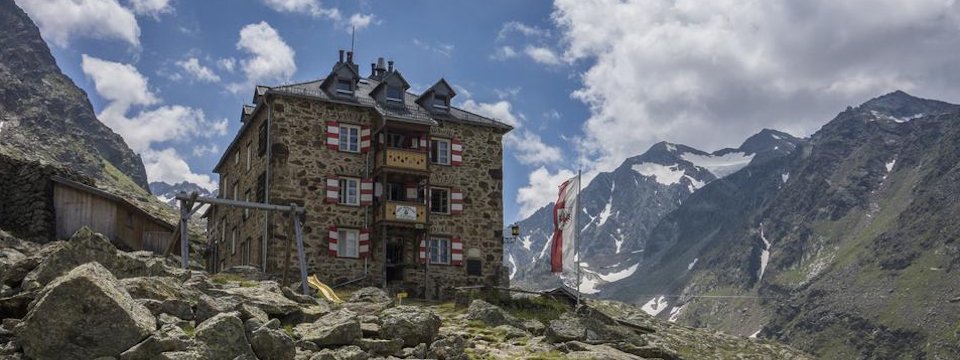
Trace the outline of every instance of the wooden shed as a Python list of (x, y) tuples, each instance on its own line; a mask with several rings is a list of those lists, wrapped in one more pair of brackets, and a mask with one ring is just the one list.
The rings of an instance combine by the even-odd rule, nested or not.
[[(53, 204), (56, 221), (56, 238), (67, 239), (82, 226), (88, 226), (94, 231), (102, 234), (107, 237), (119, 248), (125, 250), (145, 250), (161, 253), (165, 250), (171, 241), (175, 226), (155, 217), (121, 197), (97, 188), (61, 177), (54, 176), (52, 180), (54, 184)], [(176, 248), (175, 253), (180, 254)]]

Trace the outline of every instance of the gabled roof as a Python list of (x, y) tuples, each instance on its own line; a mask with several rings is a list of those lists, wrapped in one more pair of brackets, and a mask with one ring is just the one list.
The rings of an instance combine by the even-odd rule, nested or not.
[(405, 91), (410, 88), (410, 84), (409, 84), (398, 70), (395, 70), (391, 72), (386, 72), (379, 82), (370, 92), (371, 96), (376, 93), (382, 88), (385, 87), (392, 78), (398, 78), (402, 83), (403, 90)]
[(442, 78), (433, 85), (417, 98), (417, 102), (419, 103), (423, 100), (426, 100), (429, 94), (433, 93), (437, 89), (442, 87), (450, 94), (450, 98), (456, 96), (456, 93), (452, 86), (443, 78)]
[(348, 69), (352, 73), (354, 80), (361, 78), (358, 68), (354, 65), (346, 62), (337, 62), (333, 67), (331, 71), (326, 78), (324, 78), (320, 85), (321, 88), (326, 88), (329, 84), (329, 82), (335, 79), (337, 74), (344, 68)]

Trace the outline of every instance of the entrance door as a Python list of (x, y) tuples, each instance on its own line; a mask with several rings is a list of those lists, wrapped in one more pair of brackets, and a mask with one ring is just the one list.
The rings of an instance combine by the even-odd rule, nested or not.
[(386, 271), (387, 281), (399, 281), (403, 280), (401, 263), (402, 265), (402, 240), (398, 237), (392, 237), (388, 239), (386, 253)]

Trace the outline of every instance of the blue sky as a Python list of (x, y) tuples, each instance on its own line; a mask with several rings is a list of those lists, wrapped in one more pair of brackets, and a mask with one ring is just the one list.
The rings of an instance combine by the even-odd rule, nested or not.
[(582, 167), (587, 177), (615, 168), (624, 158), (641, 153), (656, 141), (667, 140), (709, 150), (735, 145), (762, 128), (775, 128), (801, 136), (809, 135), (843, 108), (896, 89), (953, 102), (960, 100), (960, 54), (960, 4), (942, 0), (826, 1), (709, 2), (673, 1), (423, 1), (215, 0), (16, 0), (39, 25), (62, 70), (87, 92), (99, 116), (143, 156), (151, 180), (190, 181), (210, 186), (217, 181), (211, 170), (239, 127), (240, 106), (250, 101), (253, 83), (271, 85), (325, 77), (341, 49), (350, 47), (350, 28), (356, 26), (356, 59), (365, 75), (377, 56), (393, 59), (415, 90), (426, 88), (443, 76), (459, 90), (454, 104), (517, 125), (505, 141), (505, 220), (511, 222), (552, 200), (558, 183)]

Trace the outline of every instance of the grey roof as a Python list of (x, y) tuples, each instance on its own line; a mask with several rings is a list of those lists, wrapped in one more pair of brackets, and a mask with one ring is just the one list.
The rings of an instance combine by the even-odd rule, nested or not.
[(508, 131), (513, 129), (513, 127), (497, 120), (479, 115), (451, 106), (448, 112), (433, 112), (417, 104), (418, 95), (406, 92), (404, 106), (392, 106), (381, 104), (369, 95), (381, 83), (376, 80), (365, 78), (359, 82), (353, 99), (338, 97), (332, 97), (320, 88), (323, 79), (301, 83), (271, 87), (270, 92), (274, 93), (308, 97), (325, 101), (340, 103), (373, 108), (386, 118), (392, 120), (428, 125), (438, 125), (436, 120), (458, 122), (493, 127)]

